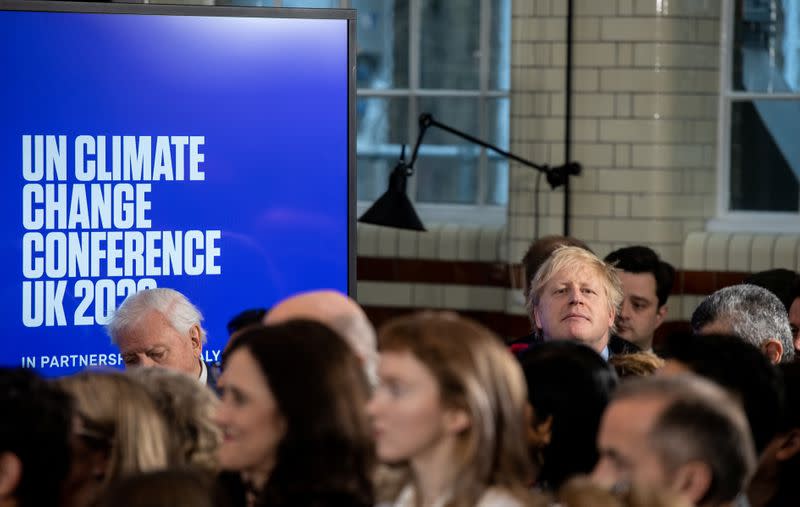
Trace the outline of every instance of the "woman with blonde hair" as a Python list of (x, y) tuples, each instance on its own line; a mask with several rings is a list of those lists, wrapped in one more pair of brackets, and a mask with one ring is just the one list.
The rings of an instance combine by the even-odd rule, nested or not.
[(609, 359), (609, 363), (615, 370), (620, 378), (646, 376), (654, 374), (665, 365), (665, 361), (654, 353), (650, 351), (635, 352), (637, 353), (615, 355)]
[(74, 398), (75, 406), (72, 446), (73, 456), (69, 474), (64, 486), (62, 505), (73, 507), (82, 507), (90, 504), (106, 486), (119, 478), (140, 472), (165, 468), (168, 463), (168, 436), (165, 422), (144, 387), (121, 372), (107, 371), (81, 373), (58, 380), (58, 384)]
[(171, 467), (192, 466), (211, 471), (217, 471), (218, 465), (216, 453), (222, 438), (221, 432), (213, 419), (219, 401), (214, 393), (207, 386), (180, 372), (163, 368), (135, 368), (125, 372), (143, 385), (148, 392), (167, 422), (170, 436), (169, 447), (169, 463)]
[(379, 373), (381, 381), (366, 409), (373, 421), (378, 459), (394, 467), (394, 472), (379, 480), (378, 493), (383, 505), (428, 507), (497, 506), (516, 507), (529, 501), (528, 487), (533, 477), (525, 442), (526, 387), (520, 367), (498, 338), (481, 325), (452, 313), (422, 313), (396, 319), (385, 325), (379, 334)]

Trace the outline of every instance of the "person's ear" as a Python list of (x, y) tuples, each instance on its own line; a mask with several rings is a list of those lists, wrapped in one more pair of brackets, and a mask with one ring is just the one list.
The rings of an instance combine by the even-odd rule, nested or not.
[(780, 446), (775, 455), (778, 461), (786, 461), (797, 455), (800, 451), (800, 428), (792, 428), (787, 432), (778, 437), (782, 439)]
[(536, 449), (541, 449), (550, 444), (552, 436), (552, 426), (553, 416), (549, 416), (543, 421), (532, 420), (528, 425), (527, 438), (529, 446)]
[(460, 433), (470, 427), (471, 423), (470, 417), (464, 409), (446, 409), (444, 416), (444, 426), (447, 432), (455, 434)]
[(191, 345), (192, 349), (196, 356), (200, 357), (202, 348), (202, 340), (201, 329), (198, 324), (193, 324), (189, 331), (189, 336), (191, 341)]
[(664, 321), (668, 313), (668, 307), (666, 303), (658, 308), (656, 315), (656, 324), (655, 328), (657, 329)]
[(533, 312), (534, 324), (536, 329), (542, 329), (542, 325), (541, 320), (539, 314), (539, 310), (537, 305), (533, 305)]
[(783, 353), (783, 346), (780, 341), (774, 339), (770, 339), (765, 342), (762, 346), (762, 351), (772, 364), (776, 364), (780, 363)]
[(711, 486), (713, 478), (712, 472), (708, 464), (698, 461), (691, 461), (679, 467), (673, 476), (672, 481), (672, 490), (691, 501), (693, 505), (698, 504), (706, 494)]
[(10, 452), (3, 452), (0, 456), (0, 499), (7, 498), (11, 498), (19, 485), (23, 471), (20, 459), (14, 454)]

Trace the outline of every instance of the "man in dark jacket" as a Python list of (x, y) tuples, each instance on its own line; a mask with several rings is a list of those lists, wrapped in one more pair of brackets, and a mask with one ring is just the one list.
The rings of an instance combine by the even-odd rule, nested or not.
[[(563, 236), (547, 236), (533, 242), (523, 259), (526, 281), (524, 292), (526, 303), (534, 329), (532, 333), (511, 343), (511, 350), (518, 354), (535, 344), (544, 341), (546, 337), (536, 322), (533, 300), (540, 299), (544, 279), (553, 277), (552, 253), (565, 246), (573, 247), (569, 258), (582, 258), (579, 260), (567, 261), (568, 267), (567, 271), (571, 271), (582, 266), (589, 267), (589, 271), (601, 276), (594, 280), (599, 281), (608, 295), (615, 293), (614, 287), (619, 288), (619, 280), (603, 261), (596, 257), (585, 243), (574, 238)], [(638, 347), (614, 334), (612, 324), (609, 336), (603, 339), (603, 347), (598, 348), (586, 342), (606, 359), (613, 355), (630, 353), (639, 351)], [(545, 275), (539, 271), (550, 271)], [(574, 335), (572, 339), (582, 340)], [(589, 255), (581, 255), (581, 250)], [(537, 283), (541, 284), (538, 288)]]

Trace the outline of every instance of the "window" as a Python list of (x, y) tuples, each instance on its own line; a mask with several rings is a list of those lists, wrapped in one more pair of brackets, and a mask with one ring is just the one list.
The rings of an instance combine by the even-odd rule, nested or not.
[[(511, 0), (217, 0), (216, 4), (324, 8), (336, 7), (357, 9), (357, 190), (359, 215), (387, 189), (389, 174), (398, 161), (403, 143), (408, 158), (417, 136), (419, 115), (425, 111), (441, 122), (508, 150), (511, 24)], [(505, 221), (508, 196), (508, 161), (501, 156), (433, 127), (426, 133), (415, 167), (415, 174), (408, 182), (408, 193), (424, 221), (436, 221), (501, 224)]]
[[(350, 5), (358, 10), (358, 140), (358, 195), (360, 212), (386, 190), (389, 174), (398, 160), (402, 145), (407, 144), (407, 159), (417, 135), (419, 113), (428, 112), (441, 122), (507, 149), (509, 144), (510, 16), (511, 0), (351, 0)], [(409, 180), (409, 195), (424, 220), (451, 221), (469, 210), (478, 209), (479, 213), (470, 213), (469, 221), (503, 223), (508, 194), (508, 162), (500, 156), (434, 127), (426, 133), (415, 167), (415, 176)]]
[(767, 232), (800, 232), (800, 144), (797, 140), (797, 132), (800, 127), (800, 0), (724, 0), (723, 18), (719, 144), (719, 220), (712, 222), (712, 228), (723, 229), (750, 225), (756, 230)]

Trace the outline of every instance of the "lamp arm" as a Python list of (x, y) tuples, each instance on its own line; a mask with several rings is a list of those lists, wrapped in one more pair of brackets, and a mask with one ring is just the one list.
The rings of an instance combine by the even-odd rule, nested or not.
[(413, 167), (418, 157), (419, 148), (426, 133), (428, 128), (432, 125), (428, 122), (423, 122), (423, 117), (431, 115), (424, 113), (419, 117), (419, 132), (412, 151), (412, 155), (410, 161), (406, 164), (407, 172), (409, 176), (413, 174)]
[(485, 148), (490, 149), (503, 156), (545, 173), (549, 173), (549, 167), (546, 165), (540, 165), (506, 151), (492, 144), (438, 121), (429, 113), (422, 113), (419, 118), (420, 131), (410, 164), (412, 167), (416, 159), (419, 146), (423, 135), (429, 127), (433, 126)]
[(485, 141), (440, 122), (429, 113), (422, 113), (419, 117), (419, 132), (412, 153), (412, 157), (406, 165), (407, 175), (413, 175), (413, 167), (417, 159), (420, 145), (429, 127), (436, 127), (485, 148), (490, 149), (507, 158), (537, 170), (545, 174), (551, 187), (555, 188), (565, 183), (569, 175), (579, 175), (582, 167), (576, 162), (569, 162), (561, 166), (554, 167), (538, 164), (513, 154)]

